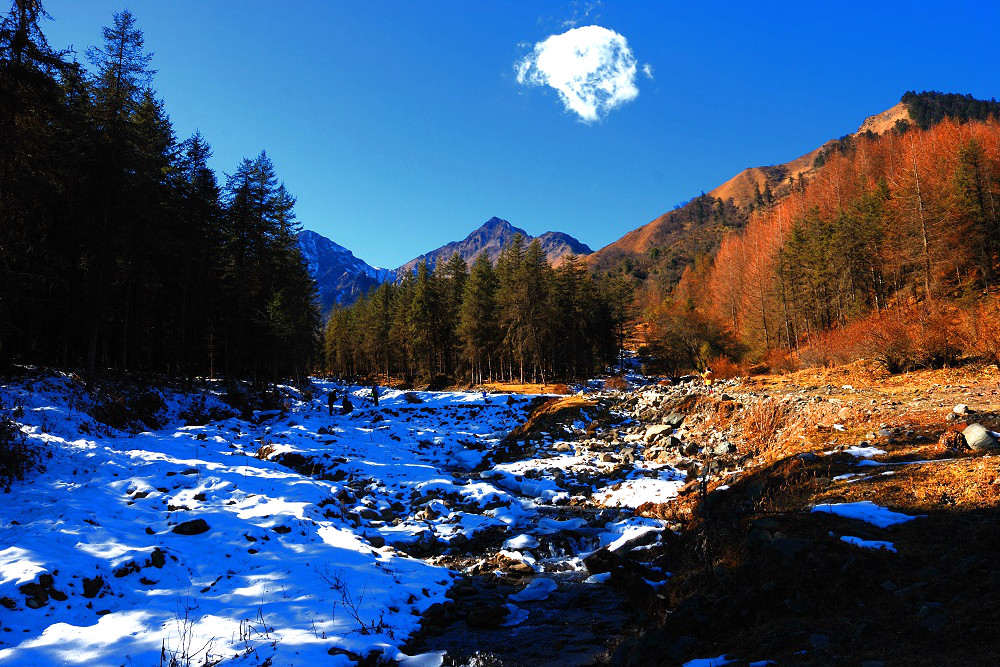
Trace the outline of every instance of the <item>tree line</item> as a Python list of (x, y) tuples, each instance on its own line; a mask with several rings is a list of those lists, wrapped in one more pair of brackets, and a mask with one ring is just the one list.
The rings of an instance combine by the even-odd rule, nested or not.
[(586, 377), (617, 361), (629, 333), (631, 289), (627, 279), (592, 274), (571, 254), (553, 269), (537, 239), (526, 245), (519, 233), (498, 257), (495, 267), (484, 251), (469, 266), (458, 254), (430, 269), (425, 261), (396, 284), (384, 283), (351, 307), (336, 309), (331, 315), (324, 335), (327, 370), (338, 375), (400, 377), (410, 381), (446, 377), (480, 383), (493, 380), (550, 382), (554, 380)]
[(307, 373), (316, 356), (319, 324), (314, 285), (296, 242), (295, 200), (280, 181), (266, 152), (242, 161), (221, 185), (208, 163), (212, 149), (200, 133), (178, 141), (164, 106), (151, 87), (154, 71), (135, 17), (128, 10), (114, 14), (112, 25), (103, 29), (101, 42), (86, 51), (89, 69), (49, 45), (39, 23), (48, 18), (38, 0), (16, 0), (0, 21), (0, 365), (16, 362), (78, 367), (91, 371), (110, 368), (169, 373), (184, 376), (212, 374), (264, 379)]

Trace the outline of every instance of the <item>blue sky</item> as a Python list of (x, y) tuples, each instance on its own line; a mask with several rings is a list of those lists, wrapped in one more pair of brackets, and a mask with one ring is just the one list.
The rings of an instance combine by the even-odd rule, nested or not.
[[(968, 93), (987, 98), (1000, 96), (995, 47), (1000, 21), (1000, 2), (757, 3), (601, 2), (318, 2), (232, 0), (50, 0), (44, 5), (54, 19), (43, 27), (54, 47), (73, 45), (80, 56), (125, 5), (136, 15), (158, 72), (154, 82), (181, 139), (199, 128), (213, 146), (216, 171), (232, 171), (241, 158), (267, 150), (290, 191), (298, 197), (297, 214), (304, 226), (328, 236), (371, 264), (393, 267), (446, 242), (460, 238), (495, 214), (536, 235), (549, 230), (565, 231), (597, 249), (749, 166), (784, 162), (854, 129), (868, 116), (890, 107), (909, 89)], [(566, 109), (554, 88), (519, 84), (515, 66), (546, 38), (587, 24), (601, 26), (622, 36), (635, 59), (637, 96), (593, 123)]]

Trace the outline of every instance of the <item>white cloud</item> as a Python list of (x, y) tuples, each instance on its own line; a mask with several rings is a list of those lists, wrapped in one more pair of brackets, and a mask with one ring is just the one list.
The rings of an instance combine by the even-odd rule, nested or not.
[(534, 45), (532, 53), (516, 63), (517, 81), (523, 85), (548, 86), (556, 90), (567, 110), (576, 113), (584, 122), (595, 122), (606, 116), (613, 109), (636, 98), (640, 94), (636, 84), (637, 62), (623, 35), (600, 26), (592, 25), (572, 29), (561, 34), (553, 35)]
[(646, 63), (642, 67), (643, 72), (649, 79), (653, 79), (654, 70), (651, 64)]

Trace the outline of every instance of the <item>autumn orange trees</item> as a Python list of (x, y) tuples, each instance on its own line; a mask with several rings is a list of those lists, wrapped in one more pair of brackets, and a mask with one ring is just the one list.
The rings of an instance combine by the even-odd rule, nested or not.
[[(878, 136), (869, 133), (824, 154), (824, 162), (805, 184), (796, 184), (782, 200), (754, 212), (745, 228), (724, 238), (713, 260), (686, 270), (672, 297), (691, 312), (725, 327), (758, 360), (775, 348), (795, 349), (855, 323), (882, 337), (891, 336), (896, 322), (904, 321), (916, 348), (942, 332), (940, 321), (953, 322), (978, 308), (1000, 284), (1000, 124), (997, 120), (961, 122), (947, 119), (927, 130), (894, 131)], [(957, 343), (948, 342), (940, 355), (925, 353), (926, 363), (946, 363)]]

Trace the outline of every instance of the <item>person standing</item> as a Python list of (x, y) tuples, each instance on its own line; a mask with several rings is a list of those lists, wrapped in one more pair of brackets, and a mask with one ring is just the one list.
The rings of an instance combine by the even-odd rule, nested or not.
[(707, 365), (702, 375), (704, 385), (708, 388), (708, 393), (713, 393), (713, 387), (715, 376), (713, 370), (709, 367)]
[(371, 393), (372, 400), (375, 407), (379, 406), (379, 390), (377, 382), (373, 381)]
[(336, 396), (336, 390), (331, 390), (328, 394), (328, 411), (330, 416), (334, 415), (333, 414), (334, 407)]

